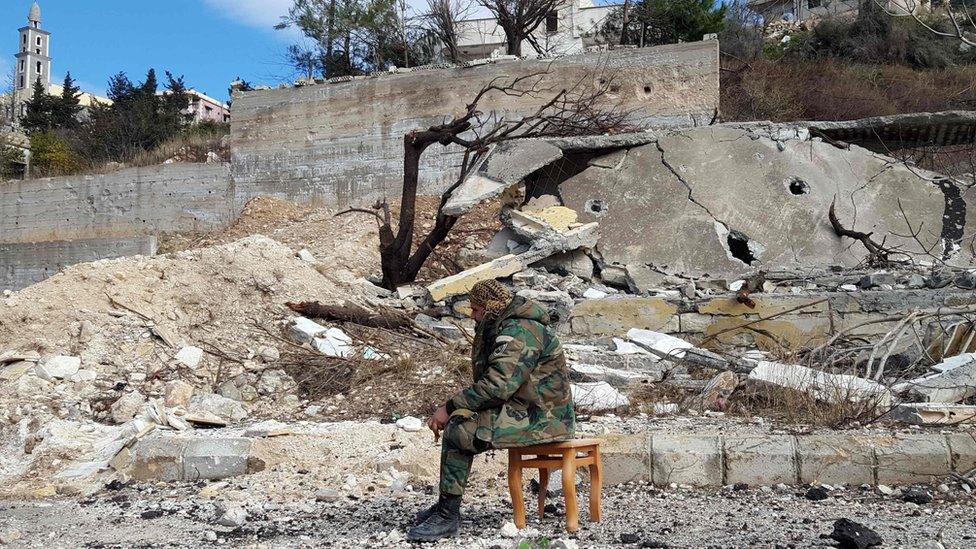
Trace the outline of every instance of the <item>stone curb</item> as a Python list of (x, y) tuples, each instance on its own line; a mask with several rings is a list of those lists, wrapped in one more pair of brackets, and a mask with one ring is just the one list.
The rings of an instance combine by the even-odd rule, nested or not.
[[(816, 483), (858, 485), (933, 483), (953, 472), (962, 474), (976, 468), (976, 435), (976, 431), (945, 434), (923, 433), (876, 435), (829, 433), (810, 435), (763, 435), (691, 434), (654, 432), (601, 435), (605, 483), (613, 485), (634, 481), (651, 482), (659, 487), (673, 483), (702, 487), (711, 487), (742, 483), (752, 486), (795, 485)], [(131, 457), (119, 467), (133, 479), (171, 481), (227, 478), (263, 470), (265, 464), (257, 455), (256, 439), (241, 437), (206, 437), (156, 436), (139, 441), (131, 450)]]
[(953, 472), (962, 474), (976, 468), (976, 431), (946, 434), (853, 435), (842, 433), (807, 435), (747, 435), (656, 433), (608, 438), (603, 453), (606, 481), (612, 485), (636, 480), (649, 481), (659, 487), (674, 483), (695, 486), (719, 486), (742, 483), (752, 486), (793, 485), (818, 483), (859, 485), (931, 483)]

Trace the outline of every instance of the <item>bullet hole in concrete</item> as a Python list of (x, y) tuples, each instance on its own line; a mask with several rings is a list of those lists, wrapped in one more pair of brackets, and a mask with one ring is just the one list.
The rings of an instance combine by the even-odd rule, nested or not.
[(730, 230), (727, 236), (727, 240), (729, 252), (734, 258), (739, 260), (748, 265), (752, 265), (757, 259), (762, 250), (762, 247), (750, 240), (748, 236), (736, 230)]
[(650, 94), (652, 89), (650, 85), (645, 85), (643, 88), (644, 93), (646, 94)]
[(809, 184), (803, 180), (797, 177), (793, 177), (787, 181), (788, 188), (793, 195), (801, 195), (808, 194), (810, 190)]
[(589, 213), (597, 217), (605, 215), (607, 210), (606, 205), (602, 200), (596, 199), (592, 199), (587, 201), (585, 205), (585, 210)]

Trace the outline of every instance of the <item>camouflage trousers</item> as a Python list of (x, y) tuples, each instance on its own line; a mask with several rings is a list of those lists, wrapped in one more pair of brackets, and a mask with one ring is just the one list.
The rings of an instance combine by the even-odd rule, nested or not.
[(478, 425), (477, 419), (452, 416), (442, 434), (442, 445), (439, 488), (441, 494), (463, 495), (475, 456), (491, 449), (491, 444), (475, 436)]

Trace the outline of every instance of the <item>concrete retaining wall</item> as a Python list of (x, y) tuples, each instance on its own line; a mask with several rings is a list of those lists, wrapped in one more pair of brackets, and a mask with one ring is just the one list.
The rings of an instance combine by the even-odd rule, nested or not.
[(43, 280), (69, 265), (105, 259), (137, 255), (153, 256), (156, 252), (156, 236), (136, 236), (134, 237), (110, 238), (28, 243), (0, 244), (0, 289), (9, 288), (13, 289), (22, 288)]
[(156, 166), (126, 169), (103, 175), (84, 175), (10, 182), (0, 186), (0, 243), (16, 243), (121, 237), (179, 231), (206, 231), (229, 224), (239, 213), (243, 203), (235, 194), (235, 188), (230, 179), (230, 167), (225, 164), (168, 164)]
[[(877, 336), (888, 332), (896, 322), (877, 322), (863, 326), (867, 322), (914, 310), (935, 311), (944, 307), (957, 307), (976, 304), (974, 292), (935, 290), (891, 290), (877, 291), (810, 293), (800, 296), (781, 294), (754, 294), (755, 308), (751, 309), (737, 302), (732, 295), (694, 301), (672, 300), (656, 297), (613, 297), (585, 300), (573, 309), (567, 330), (577, 336), (623, 336), (631, 326), (650, 329), (692, 338), (715, 335), (718, 342), (772, 348), (781, 344), (794, 349), (822, 343), (824, 339), (842, 330), (849, 330), (852, 335)], [(737, 328), (748, 324), (754, 329)]]
[[(719, 486), (741, 483), (757, 486), (811, 484), (879, 484), (896, 485), (935, 482), (952, 472), (964, 473), (976, 466), (976, 432), (871, 435), (836, 433), (805, 435), (753, 435), (648, 432), (634, 435), (601, 435), (605, 480), (609, 485), (635, 481), (648, 481), (662, 487), (672, 483), (696, 486)], [(140, 440), (126, 456), (124, 472), (138, 480), (189, 480), (224, 478), (262, 470), (264, 466), (251, 439), (238, 437), (208, 437), (158, 436)], [(410, 469), (410, 463), (398, 465), (401, 470)], [(504, 460), (504, 452), (497, 452), (495, 458)]]
[[(412, 130), (442, 122), (445, 116), (461, 113), (474, 94), (494, 77), (509, 81), (514, 77), (549, 70), (542, 86), (555, 90), (535, 97), (488, 96), (479, 107), (511, 117), (532, 113), (562, 87), (593, 86), (612, 75), (611, 91), (604, 96), (605, 104), (629, 112), (634, 122), (643, 126), (707, 125), (719, 104), (718, 41), (701, 42), (568, 56), (556, 60), (508, 61), (472, 67), (411, 72), (303, 87), (247, 92), (234, 96), (231, 141), (234, 181), (251, 192), (302, 201), (317, 200), (332, 203), (362, 202), (398, 192), (402, 176), (403, 135)], [(423, 156), (422, 178), (426, 191), (435, 191), (455, 178), (460, 159), (456, 150), (434, 146)]]

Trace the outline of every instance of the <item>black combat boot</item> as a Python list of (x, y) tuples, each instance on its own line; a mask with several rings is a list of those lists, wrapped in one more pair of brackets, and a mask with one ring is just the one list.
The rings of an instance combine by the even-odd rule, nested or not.
[(457, 534), (460, 522), (460, 512), (461, 496), (451, 495), (441, 495), (437, 504), (418, 515), (418, 519), (424, 518), (423, 522), (410, 530), (407, 536), (407, 540), (416, 542), (433, 541), (448, 537), (452, 537)]

